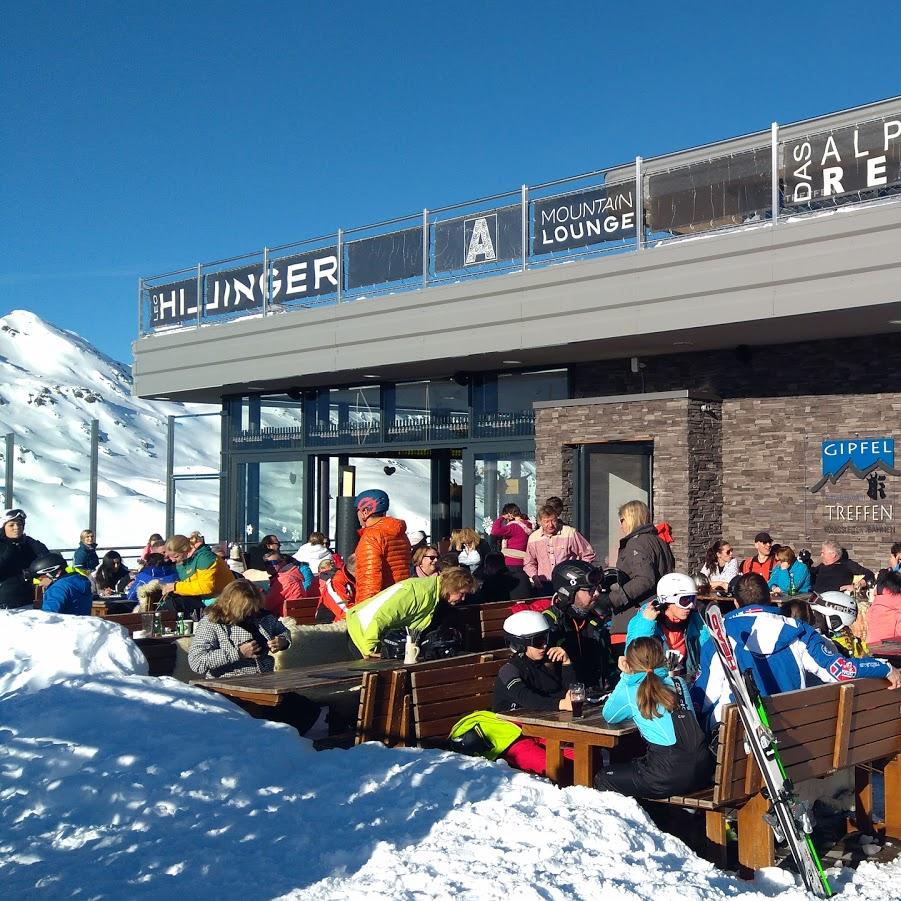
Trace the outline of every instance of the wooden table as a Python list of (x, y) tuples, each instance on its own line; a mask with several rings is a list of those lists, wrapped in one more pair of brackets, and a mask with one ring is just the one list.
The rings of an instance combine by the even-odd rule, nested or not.
[(170, 675), (174, 672), (176, 660), (176, 639), (182, 636), (174, 635), (162, 636), (148, 636), (141, 638), (133, 639), (148, 661), (149, 675), (154, 676), (165, 676)]
[(245, 675), (228, 678), (200, 680), (190, 683), (231, 697), (253, 702), (263, 706), (277, 706), (286, 694), (303, 694), (311, 688), (361, 683), (365, 672), (405, 668), (402, 660), (364, 659), (303, 667), (262, 674)]
[(551, 780), (560, 784), (563, 766), (563, 745), (570, 745), (573, 750), (573, 781), (575, 785), (592, 786), (596, 768), (595, 748), (615, 749), (619, 747), (637, 753), (639, 749), (637, 728), (631, 719), (615, 724), (608, 723), (601, 715), (601, 707), (585, 705), (583, 718), (575, 719), (569, 711), (532, 711), (518, 710), (497, 714), (500, 718), (514, 722), (521, 726), (525, 736), (544, 739), (546, 751), (546, 773)]

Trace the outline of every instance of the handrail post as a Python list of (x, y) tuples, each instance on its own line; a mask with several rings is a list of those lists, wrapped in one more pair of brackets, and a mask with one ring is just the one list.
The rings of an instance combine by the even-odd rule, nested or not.
[(5, 506), (8, 510), (14, 506), (14, 467), (15, 445), (15, 433), (10, 432), (5, 435), (5, 495), (4, 500)]
[(635, 194), (636, 240), (636, 250), (640, 251), (644, 249), (645, 242), (644, 225), (642, 158), (636, 155), (635, 162), (635, 185), (634, 190)]
[(198, 263), (197, 266), (196, 288), (197, 320), (197, 326), (200, 327), (201, 321), (203, 302), (203, 275), (202, 273), (203, 267), (202, 263)]
[(99, 419), (93, 418), (90, 424), (90, 461), (89, 484), (89, 504), (88, 527), (93, 534), (97, 534), (98, 481), (99, 457)]
[(779, 213), (780, 194), (779, 189), (779, 170), (778, 137), (779, 127), (778, 123), (773, 122), (771, 126), (771, 193), (772, 215), (772, 222), (774, 226), (777, 224)]
[(429, 255), (429, 211), (424, 207), (422, 215), (422, 251), (423, 259), (422, 282), (423, 289), (427, 287), (428, 283)]
[(521, 231), (522, 253), (522, 271), (526, 271), (528, 267), (528, 248), (529, 226), (528, 214), (529, 206), (529, 190), (527, 184), (521, 185), (521, 204), (522, 208), (521, 215)]
[(137, 314), (138, 318), (138, 335), (140, 339), (144, 334), (143, 327), (143, 307), (144, 285), (144, 281), (143, 277), (139, 277), (138, 280)]
[(336, 302), (341, 304), (343, 291), (343, 229), (339, 228), (337, 231), (336, 240), (337, 272), (337, 297)]
[(261, 282), (260, 287), (262, 298), (262, 314), (265, 318), (269, 311), (270, 272), (269, 274), (269, 250), (268, 246), (264, 246), (263, 251), (263, 276), (265, 280), (265, 287)]
[(174, 460), (175, 416), (169, 415), (167, 419), (167, 448), (166, 471), (166, 508), (165, 512), (166, 526), (166, 536), (174, 535), (175, 508)]

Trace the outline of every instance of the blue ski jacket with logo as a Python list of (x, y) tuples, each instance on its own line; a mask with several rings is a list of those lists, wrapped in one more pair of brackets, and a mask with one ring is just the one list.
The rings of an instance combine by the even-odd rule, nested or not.
[[(835, 645), (805, 622), (781, 616), (775, 606), (749, 606), (730, 612), (723, 617), (724, 628), (733, 648), (740, 673), (750, 669), (757, 687), (763, 697), (805, 687), (805, 673), (810, 673), (823, 683), (842, 682), (857, 678), (882, 678), (888, 676), (891, 666), (884, 661), (870, 657), (854, 658), (843, 656)], [(692, 698), (709, 732), (721, 721), (722, 709), (733, 700), (714, 642), (709, 640), (702, 647), (700, 675), (692, 687)]]

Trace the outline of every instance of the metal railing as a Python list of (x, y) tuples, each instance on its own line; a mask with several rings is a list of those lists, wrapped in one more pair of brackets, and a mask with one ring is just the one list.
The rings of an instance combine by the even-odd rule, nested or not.
[(138, 335), (352, 301), (509, 274), (603, 255), (638, 251), (687, 238), (756, 226), (767, 227), (845, 204), (877, 202), (901, 192), (901, 97), (863, 108), (858, 122), (851, 111), (801, 122), (691, 150), (625, 164), (405, 216), (218, 261), (139, 280)]

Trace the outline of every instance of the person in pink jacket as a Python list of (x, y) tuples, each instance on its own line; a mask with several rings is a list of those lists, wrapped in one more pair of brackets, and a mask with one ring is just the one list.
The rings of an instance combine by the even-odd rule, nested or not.
[(539, 529), (531, 534), (527, 543), (524, 570), (536, 588), (550, 590), (551, 575), (555, 566), (562, 562), (570, 560), (580, 560), (590, 563), (595, 560), (595, 553), (589, 542), (575, 529), (571, 526), (560, 524), (555, 508), (545, 505), (538, 511)]
[(882, 593), (875, 596), (867, 614), (867, 643), (871, 645), (886, 641), (901, 641), (901, 573), (893, 572), (883, 579)]
[(508, 568), (523, 567), (526, 559), (526, 550), (528, 539), (534, 528), (531, 522), (524, 515), (518, 505), (514, 503), (508, 503), (502, 509), (501, 516), (494, 522), (491, 531), (491, 537), (500, 537), (502, 541), (502, 552), (504, 556), (505, 564)]

